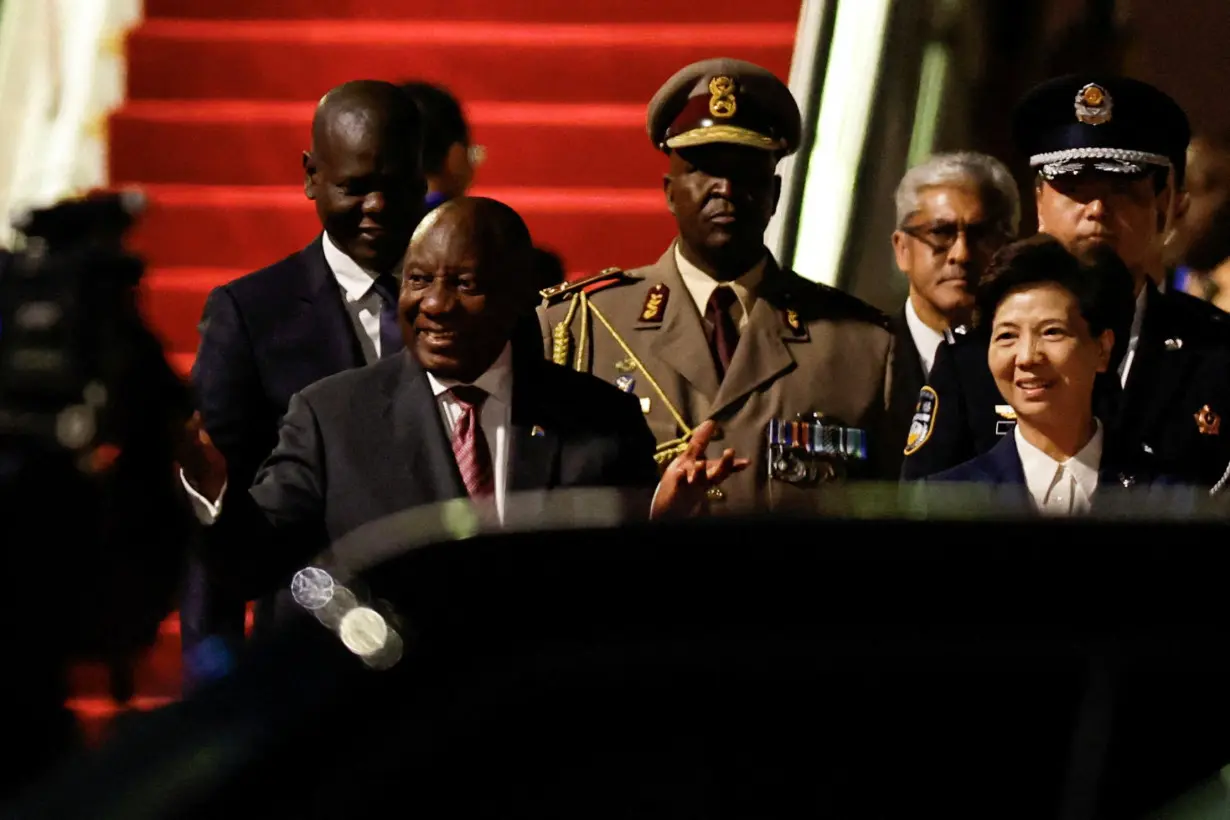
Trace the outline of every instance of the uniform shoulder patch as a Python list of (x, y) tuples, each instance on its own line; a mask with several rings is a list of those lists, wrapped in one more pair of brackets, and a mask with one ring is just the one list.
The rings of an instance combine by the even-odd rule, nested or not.
[(617, 267), (610, 267), (597, 274), (543, 289), (539, 292), (544, 301), (551, 302), (567, 298), (578, 292), (592, 293), (605, 288), (637, 278), (632, 274)]
[(904, 455), (909, 456), (920, 450), (930, 437), (934, 427), (939, 402), (937, 393), (929, 386), (924, 386), (920, 391), (914, 415), (909, 429)]

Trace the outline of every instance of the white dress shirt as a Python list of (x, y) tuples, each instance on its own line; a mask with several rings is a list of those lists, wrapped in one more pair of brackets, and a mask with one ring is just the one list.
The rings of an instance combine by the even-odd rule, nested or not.
[[(489, 394), (479, 413), (479, 426), (486, 439), (492, 460), (496, 511), (500, 522), (505, 521), (505, 505), (507, 493), (513, 375), (511, 344), (507, 344), (493, 365), (471, 384)], [(439, 378), (428, 372), (427, 377), (438, 406), (444, 425), (452, 441), (457, 421), (462, 417), (463, 409), (450, 390), (463, 383)]]
[(1119, 374), (1121, 378), (1121, 386), (1125, 387), (1132, 362), (1139, 343), (1146, 304), (1147, 286), (1141, 290), (1136, 300), (1134, 315), (1129, 335), (1127, 348), (1119, 369)]
[(1062, 462), (1057, 461), (1025, 439), (1018, 424), (1014, 432), (1016, 446), (1025, 476), (1027, 489), (1037, 508), (1045, 514), (1069, 515), (1088, 511), (1097, 486), (1103, 447), (1103, 430), (1101, 422), (1095, 419), (1097, 427), (1093, 437), (1075, 456)]
[(944, 340), (943, 334), (927, 326), (918, 315), (912, 300), (907, 298), (905, 309), (906, 324), (918, 352), (924, 375), (929, 377), (939, 346)]
[(757, 297), (757, 293), (767, 262), (767, 256), (751, 269), (736, 279), (729, 282), (719, 282), (686, 259), (681, 252), (680, 246), (677, 242), (674, 249), (675, 261), (685, 285), (693, 300), (701, 317), (705, 316), (708, 303), (714, 291), (719, 287), (730, 287), (735, 293), (742, 310), (736, 327), (741, 332), (746, 328), (752, 308)]
[[(346, 309), (361, 345), (365, 360), (369, 364), (379, 360), (381, 355), (380, 319), (384, 301), (373, 286), (378, 274), (362, 267), (338, 248), (326, 232), (323, 236), (323, 249), (325, 260), (341, 290)], [(395, 279), (400, 280), (400, 275), (395, 273)]]
[[(496, 511), (500, 522), (504, 522), (510, 440), (511, 406), (513, 379), (511, 344), (507, 344), (495, 362), (472, 384), (489, 394), (479, 413), (479, 426), (486, 439), (492, 459)], [(440, 379), (428, 372), (427, 377), (451, 443), (455, 427), (463, 412), (459, 403), (450, 391), (463, 383), (452, 380)], [(218, 499), (209, 501), (191, 486), (181, 470), (181, 481), (190, 498), (197, 519), (205, 526), (212, 525), (219, 517), (227, 488), (225, 484)]]

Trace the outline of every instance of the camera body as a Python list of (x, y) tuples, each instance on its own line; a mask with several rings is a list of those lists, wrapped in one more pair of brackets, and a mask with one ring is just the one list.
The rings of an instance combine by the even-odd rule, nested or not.
[(9, 622), (18, 631), (37, 612), (38, 629), (12, 637), (34, 656), (128, 662), (155, 638), (158, 622), (172, 609), (193, 524), (175, 477), (175, 450), (192, 406), (189, 390), (168, 365), (160, 343), (142, 321), (137, 290), (143, 263), (124, 249), (124, 235), (141, 211), (141, 197), (129, 194), (105, 194), (67, 201), (27, 214), (15, 223), (24, 238), (0, 273), (0, 503), (7, 574), (21, 580), (4, 605), (13, 609)]

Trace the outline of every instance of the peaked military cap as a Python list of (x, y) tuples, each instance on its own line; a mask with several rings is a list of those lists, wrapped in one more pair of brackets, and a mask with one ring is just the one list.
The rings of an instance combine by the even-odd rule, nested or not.
[(801, 136), (801, 115), (797, 104), (786, 84), (768, 70), (749, 62), (728, 58), (713, 58), (689, 65), (672, 76), (654, 95), (647, 109), (647, 132), (655, 147), (668, 153), (673, 149), (716, 143), (726, 143), (774, 151), (781, 157), (797, 151)]
[(1085, 172), (1140, 174), (1157, 168), (1174, 168), (1176, 183), (1182, 186), (1190, 131), (1189, 120), (1180, 106), (1164, 92), (1142, 81), (1109, 75), (1067, 75), (1039, 85), (1022, 98), (1014, 116), (1013, 131), (1017, 149), (1045, 179)]

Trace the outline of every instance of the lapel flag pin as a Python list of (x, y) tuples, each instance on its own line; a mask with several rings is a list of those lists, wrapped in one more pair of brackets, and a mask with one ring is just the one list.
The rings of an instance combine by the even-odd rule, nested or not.
[(531, 432), (531, 436), (536, 437), (541, 437), (545, 436), (545, 432), (544, 428), (539, 425), (533, 425)]

